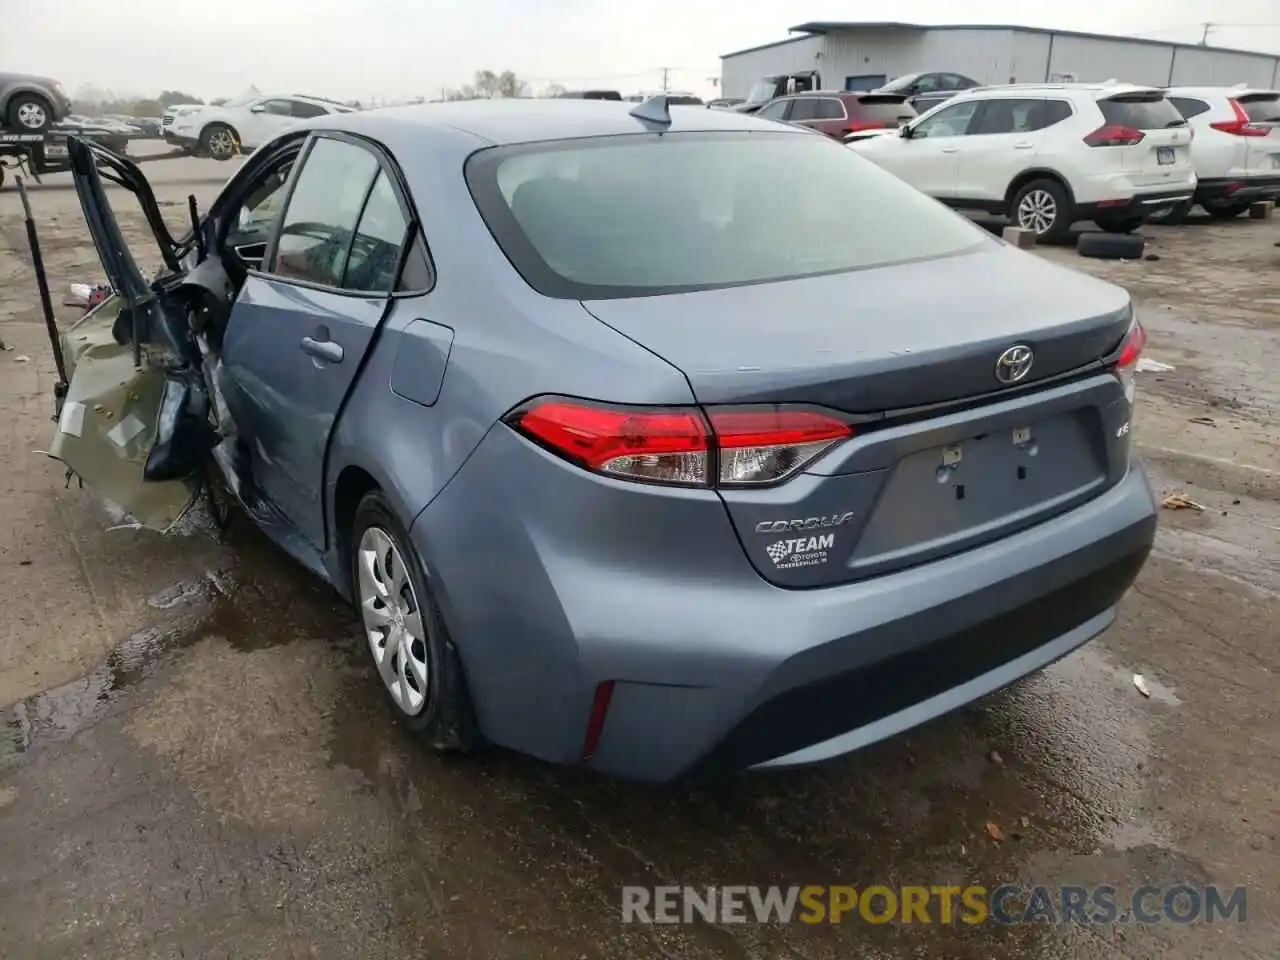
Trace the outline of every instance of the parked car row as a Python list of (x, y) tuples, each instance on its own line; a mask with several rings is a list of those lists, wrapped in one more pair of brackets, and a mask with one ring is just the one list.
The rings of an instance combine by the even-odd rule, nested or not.
[(951, 207), (1000, 215), (1050, 241), (1063, 235), (1075, 222), (1091, 220), (1107, 232), (1129, 233), (1146, 220), (1176, 221), (1197, 202), (1213, 217), (1237, 216), (1253, 201), (1280, 195), (1280, 91), (1239, 88), (1162, 89), (1109, 81), (1101, 83), (1029, 84), (974, 88), (957, 92), (944, 103), (903, 124), (897, 136), (856, 134), (845, 138), (849, 148)]

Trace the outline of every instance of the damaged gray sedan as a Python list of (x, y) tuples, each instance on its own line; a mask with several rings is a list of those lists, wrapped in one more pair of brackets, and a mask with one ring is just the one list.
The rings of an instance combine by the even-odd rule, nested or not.
[[(250, 158), (184, 238), (173, 238), (138, 167), (86, 141), (69, 146), (76, 187), (114, 295), (61, 337), (68, 367), (51, 454), (149, 528), (167, 530), (209, 483), (227, 491), (260, 529), (359, 608), (362, 637), (398, 719), (441, 749), (470, 750), (490, 741), (549, 760), (652, 781), (707, 771), (796, 766), (838, 756), (952, 710), (1053, 662), (1106, 629), (1152, 546), (1156, 508), (1129, 439), (1136, 363), (1146, 337), (1123, 290), (1016, 251), (832, 141), (736, 113), (669, 107), (661, 97), (641, 105), (553, 100), (428, 105), (321, 118), (268, 143)], [(122, 237), (102, 177), (137, 194), (164, 266), (148, 281)]]

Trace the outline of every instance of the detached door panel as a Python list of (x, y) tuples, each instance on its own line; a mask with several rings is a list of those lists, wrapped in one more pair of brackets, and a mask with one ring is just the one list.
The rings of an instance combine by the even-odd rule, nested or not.
[(250, 274), (234, 305), (223, 344), (222, 387), (258, 492), (318, 549), (325, 546), (323, 487), (326, 449), (334, 424), (388, 305), (407, 224), (395, 192), (376, 155), (362, 145), (344, 139), (318, 137), (304, 158), (264, 272)]

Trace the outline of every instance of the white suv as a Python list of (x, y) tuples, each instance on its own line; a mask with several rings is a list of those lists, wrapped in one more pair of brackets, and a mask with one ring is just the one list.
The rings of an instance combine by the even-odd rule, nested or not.
[[(1198, 179), (1194, 199), (1211, 217), (1226, 219), (1243, 213), (1253, 201), (1280, 197), (1280, 91), (1248, 88), (1242, 85), (1234, 88), (1212, 87), (1183, 87), (1167, 89), (1166, 96), (1194, 130), (1191, 157)], [(1179, 207), (1168, 219), (1177, 220), (1190, 207), (1189, 203)]]
[(244, 150), (253, 150), (293, 124), (327, 114), (352, 112), (353, 108), (337, 102), (314, 97), (293, 96), (259, 96), (216, 106), (205, 106), (175, 116), (171, 122), (166, 115), (163, 136), (167, 142), (190, 149), (194, 153), (222, 160), (229, 159)]
[(1075, 221), (1091, 220), (1107, 232), (1130, 232), (1150, 216), (1190, 200), (1197, 182), (1191, 159), (1192, 131), (1160, 89), (1110, 81), (1102, 83), (1025, 84), (963, 90), (902, 128), (899, 136), (881, 136), (848, 143), (848, 147), (949, 206), (1003, 215), (1047, 241), (1061, 237)]

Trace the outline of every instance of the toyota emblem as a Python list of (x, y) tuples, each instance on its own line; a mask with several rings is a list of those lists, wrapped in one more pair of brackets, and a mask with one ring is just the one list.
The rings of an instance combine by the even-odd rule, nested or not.
[(1026, 378), (1032, 368), (1034, 356), (1030, 347), (1024, 344), (1017, 344), (1006, 349), (997, 359), (995, 367), (995, 377), (1001, 384), (1015, 384)]

